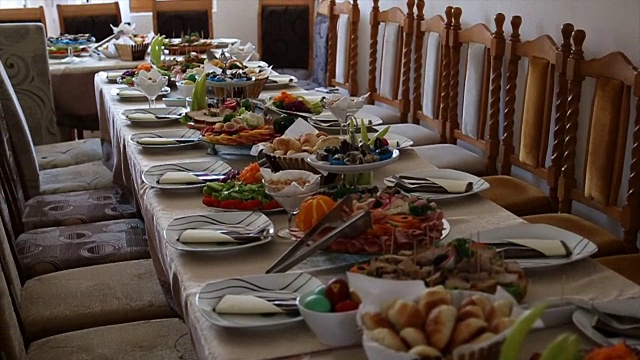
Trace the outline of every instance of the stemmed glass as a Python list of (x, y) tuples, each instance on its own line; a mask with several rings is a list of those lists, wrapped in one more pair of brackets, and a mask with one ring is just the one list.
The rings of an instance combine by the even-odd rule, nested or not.
[(149, 103), (149, 108), (155, 107), (156, 103), (155, 102), (157, 96), (161, 93), (163, 89), (168, 83), (168, 76), (161, 76), (157, 79), (147, 78), (143, 78), (142, 76), (138, 76), (133, 79), (135, 87), (141, 91), (147, 98)]
[(287, 195), (281, 194), (281, 189), (275, 189), (269, 186), (269, 183), (265, 181), (265, 192), (277, 201), (288, 213), (288, 224), (287, 228), (282, 228), (277, 231), (277, 235), (282, 238), (293, 239), (292, 232), (294, 228), (292, 223), (295, 215), (299, 212), (299, 208), (302, 202), (308, 197), (316, 194), (319, 189), (320, 185), (319, 181), (307, 185), (303, 192)]

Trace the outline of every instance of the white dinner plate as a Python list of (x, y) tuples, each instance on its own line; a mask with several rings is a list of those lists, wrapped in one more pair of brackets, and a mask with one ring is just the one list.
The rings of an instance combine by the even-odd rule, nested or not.
[(226, 47), (227, 46), (234, 45), (240, 42), (242, 40), (235, 38), (215, 38), (211, 41), (217, 46), (223, 47), (222, 46)]
[[(171, 130), (163, 130), (135, 133), (130, 135), (129, 140), (134, 143), (144, 148), (156, 149), (177, 148), (189, 147), (202, 142), (200, 131), (192, 129), (173, 129)], [(193, 139), (197, 139), (199, 140), (189, 143), (161, 144), (153, 145), (155, 144), (141, 144), (137, 141), (144, 138), (158, 138)]]
[[(459, 171), (450, 169), (425, 169), (397, 174), (400, 175), (411, 176), (423, 178), (429, 178), (453, 180), (457, 180), (471, 182), (473, 186), (472, 190), (468, 192), (459, 194), (426, 193), (424, 192), (410, 192), (414, 195), (427, 198), (431, 200), (439, 200), (463, 197), (481, 192), (490, 188), (490, 184), (485, 180), (474, 175)], [(395, 186), (395, 180), (390, 177), (383, 179), (386, 186)], [(390, 138), (388, 137), (393, 134), (387, 134), (385, 137)]]
[(597, 315), (584, 309), (578, 309), (573, 313), (572, 318), (574, 324), (589, 338), (599, 344), (605, 346), (611, 346), (623, 342), (632, 347), (640, 349), (640, 339), (637, 339), (625, 337), (608, 337), (592, 327), (592, 325)]
[[(324, 112), (318, 115), (312, 117), (308, 120), (310, 124), (319, 129), (325, 129), (332, 130), (339, 129), (341, 124), (336, 117), (327, 110), (324, 111)], [(358, 120), (359, 123), (362, 118), (367, 126), (377, 126), (383, 124), (383, 120), (379, 117), (375, 115), (366, 112), (361, 110), (354, 115)]]
[(372, 163), (356, 165), (331, 165), (327, 162), (317, 160), (314, 154), (307, 157), (306, 160), (310, 165), (319, 170), (329, 172), (329, 173), (346, 174), (360, 173), (374, 170), (388, 165), (394, 162), (398, 159), (400, 154), (399, 150), (395, 149), (392, 154), (392, 157), (386, 160)]
[(257, 275), (233, 278), (223, 280), (207, 284), (197, 293), (196, 304), (206, 319), (219, 326), (229, 328), (264, 328), (284, 325), (302, 320), (302, 316), (296, 312), (289, 314), (278, 314), (266, 316), (251, 314), (244, 315), (228, 314), (218, 314), (213, 310), (224, 295), (230, 294), (235, 295), (251, 295), (261, 297), (276, 297), (294, 300), (300, 295), (313, 290), (322, 285), (321, 281), (307, 273), (279, 273), (277, 274)]
[(215, 160), (210, 161), (184, 162), (177, 164), (163, 164), (152, 166), (143, 172), (143, 180), (149, 185), (154, 188), (169, 190), (195, 189), (204, 187), (207, 183), (203, 182), (200, 184), (159, 184), (158, 181), (166, 172), (205, 172), (211, 174), (219, 174), (223, 175), (233, 169), (230, 166), (224, 162)]
[[(147, 101), (147, 97), (139, 90), (134, 87), (125, 86), (121, 87), (113, 88), (109, 93), (114, 96), (118, 96), (122, 100), (134, 100), (138, 101), (143, 100)], [(158, 96), (168, 95), (171, 91), (169, 87), (164, 87)]]
[[(164, 233), (167, 243), (172, 247), (181, 251), (196, 252), (223, 252), (247, 248), (264, 244), (272, 240), (274, 232), (274, 225), (265, 215), (259, 212), (209, 212), (202, 214), (185, 216), (173, 219), (166, 228)], [(181, 235), (184, 231), (191, 229), (204, 229), (234, 231), (245, 234), (262, 233), (263, 237), (259, 241), (237, 244), (225, 243), (227, 244), (205, 243), (183, 243), (178, 240)]]
[(298, 79), (294, 76), (290, 75), (279, 75), (271, 74), (266, 84), (265, 85), (265, 89), (275, 89), (284, 88), (297, 83)]
[[(187, 111), (185, 108), (179, 107), (165, 107), (163, 108), (149, 108), (127, 109), (123, 110), (120, 114), (120, 117), (124, 120), (128, 121), (135, 125), (160, 125), (168, 123), (174, 123), (179, 122), (181, 118)], [(132, 114), (139, 114), (150, 114), (158, 116), (160, 118), (152, 119), (129, 119), (128, 116)], [(162, 118), (162, 116), (169, 116), (172, 118)]]
[(508, 227), (489, 230), (479, 233), (479, 238), (482, 243), (490, 245), (494, 242), (506, 239), (538, 239), (542, 241), (547, 240), (559, 240), (564, 242), (571, 251), (571, 256), (564, 258), (545, 258), (523, 259), (513, 259), (523, 268), (539, 268), (556, 266), (571, 263), (588, 257), (597, 252), (598, 248), (594, 243), (579, 235), (560, 228), (545, 224), (534, 224), (524, 223)]

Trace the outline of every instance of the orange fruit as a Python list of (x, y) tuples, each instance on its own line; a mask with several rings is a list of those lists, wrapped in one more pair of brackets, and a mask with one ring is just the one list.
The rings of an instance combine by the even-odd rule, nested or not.
[(315, 195), (304, 200), (300, 207), (299, 211), (295, 219), (296, 225), (301, 231), (306, 232), (313, 228), (315, 225), (331, 211), (336, 204), (334, 200), (327, 196), (323, 195)]

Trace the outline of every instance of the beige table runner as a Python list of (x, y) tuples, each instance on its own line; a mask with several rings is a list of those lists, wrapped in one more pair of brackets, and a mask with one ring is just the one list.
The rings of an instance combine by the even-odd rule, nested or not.
[[(144, 107), (146, 103), (124, 103), (109, 94), (111, 86), (96, 79), (96, 89), (104, 101), (105, 122), (120, 164), (114, 171), (114, 177), (120, 177), (132, 188), (139, 198), (150, 241), (152, 256), (160, 276), (170, 283), (175, 298), (190, 328), (200, 359), (262, 359), (282, 357), (318, 352), (328, 348), (318, 342), (303, 323), (267, 331), (231, 330), (218, 327), (208, 322), (196, 307), (196, 293), (206, 283), (227, 278), (262, 273), (290, 245), (288, 241), (276, 238), (271, 243), (236, 253), (220, 255), (181, 253), (167, 245), (163, 236), (164, 229), (174, 217), (216, 211), (201, 205), (202, 196), (199, 191), (167, 192), (152, 188), (141, 180), (143, 171), (156, 164), (213, 159), (221, 159), (238, 168), (253, 160), (249, 157), (222, 153), (217, 158), (206, 155), (204, 146), (187, 150), (147, 151), (127, 140), (132, 133), (149, 130), (149, 128), (131, 126), (127, 121), (119, 118), (120, 110), (127, 108)], [(588, 259), (576, 264), (539, 271), (531, 271), (529, 293), (525, 301), (533, 303), (544, 300), (556, 302), (573, 297), (582, 297), (595, 301), (640, 296), (640, 288), (627, 280)], [(483, 230), (517, 224), (523, 220), (474, 194), (468, 197), (437, 202), (452, 226), (450, 237), (467, 236)], [(413, 150), (403, 150), (398, 162), (374, 172), (374, 181), (379, 185), (384, 177), (398, 172), (433, 167), (421, 160)], [(343, 359), (353, 353), (362, 359), (362, 351), (358, 348), (319, 354), (320, 358)], [(286, 224), (286, 214), (269, 215), (278, 229)], [(549, 341), (552, 332), (548, 331), (539, 336), (541, 342)], [(181, 128), (177, 124), (165, 128)]]

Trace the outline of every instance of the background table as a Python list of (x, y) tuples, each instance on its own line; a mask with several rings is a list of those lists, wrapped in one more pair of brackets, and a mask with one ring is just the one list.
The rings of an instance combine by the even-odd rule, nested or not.
[[(203, 146), (180, 150), (148, 151), (127, 140), (131, 134), (148, 130), (148, 127), (135, 127), (118, 115), (123, 109), (145, 107), (145, 102), (125, 103), (109, 93), (114, 86), (97, 77), (95, 84), (101, 107), (101, 126), (106, 126), (114, 148), (115, 163), (119, 164), (114, 170), (114, 179), (130, 187), (137, 196), (145, 222), (153, 260), (159, 275), (171, 284), (173, 295), (189, 327), (197, 351), (201, 359), (265, 359), (287, 357), (299, 358), (303, 354), (312, 354), (313, 359), (364, 359), (364, 353), (360, 347), (336, 350), (319, 343), (303, 322), (271, 330), (232, 330), (215, 326), (203, 317), (196, 305), (196, 294), (203, 285), (213, 281), (246, 275), (261, 274), (280, 256), (291, 243), (277, 238), (265, 245), (227, 254), (198, 254), (179, 252), (166, 244), (163, 233), (169, 222), (175, 217), (216, 211), (201, 205), (202, 195), (200, 191), (188, 191), (170, 192), (152, 188), (141, 180), (143, 171), (154, 165), (178, 162), (221, 159), (238, 169), (254, 159), (248, 156), (222, 152), (214, 157), (207, 155)], [(534, 303), (542, 301), (558, 304), (577, 298), (593, 302), (624, 298), (640, 297), (640, 287), (591, 260), (587, 259), (572, 265), (526, 272), (531, 282), (525, 302)], [(521, 219), (476, 194), (468, 197), (438, 202), (452, 228), (449, 237), (469, 236), (479, 231), (521, 223)], [(434, 167), (420, 158), (412, 149), (405, 149), (397, 162), (374, 172), (374, 184), (381, 185), (384, 177), (404, 171)], [(527, 355), (540, 349), (561, 331), (577, 329), (570, 325), (561, 325), (532, 334), (528, 343)], [(277, 228), (286, 225), (286, 214), (269, 215)], [(164, 127), (168, 129), (183, 127), (177, 123)], [(334, 276), (331, 271), (324, 276)]]

